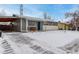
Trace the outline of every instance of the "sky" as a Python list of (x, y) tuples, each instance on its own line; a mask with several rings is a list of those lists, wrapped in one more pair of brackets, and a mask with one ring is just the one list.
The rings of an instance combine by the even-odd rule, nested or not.
[[(78, 9), (79, 5), (77, 4), (23, 4), (23, 15), (26, 16), (30, 16), (34, 17), (43, 18), (44, 12), (48, 13), (46, 14), (50, 16), (51, 16), (52, 20), (53, 20), (60, 21), (58, 20), (62, 21), (62, 20), (66, 21), (68, 19), (65, 19), (65, 13), (68, 12), (73, 12)], [(3, 16), (3, 15), (6, 16), (12, 16), (12, 14), (15, 14), (20, 15), (20, 4), (0, 4), (0, 15)]]

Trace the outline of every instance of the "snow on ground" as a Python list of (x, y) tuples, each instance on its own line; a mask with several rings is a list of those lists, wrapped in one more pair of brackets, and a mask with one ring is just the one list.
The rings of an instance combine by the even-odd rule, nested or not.
[(11, 49), (12, 47), (15, 52), (15, 55), (17, 53), (22, 54), (26, 54), (24, 53), (30, 54), (34, 54), (38, 53), (41, 54), (39, 53), (44, 54), (53, 54), (53, 52), (43, 48), (36, 42), (33, 41), (36, 41), (28, 37), (26, 37), (24, 38), (22, 34), (23, 33), (8, 33), (5, 35), (4, 33), (4, 39), (8, 41), (8, 42), (11, 46)]
[[(10, 54), (8, 53), (13, 54), (48, 54), (59, 53), (57, 54), (61, 53), (59, 54), (64, 53), (79, 53), (79, 49), (78, 51), (79, 47), (79, 42), (78, 44), (79, 40), (79, 32), (77, 31), (48, 31), (44, 32), (35, 32), (23, 33), (17, 32), (3, 33), (3, 39), (1, 39), (2, 41), (0, 41), (0, 44), (2, 42), (2, 44), (5, 40), (7, 42), (5, 46), (5, 43), (0, 45), (2, 45), (2, 46), (0, 50), (0, 53), (3, 53)], [(10, 48), (8, 49), (7, 47), (7, 49), (4, 47), (8, 46)], [(8, 51), (9, 50), (11, 51)]]
[(29, 33), (25, 33), (22, 35), (30, 37), (39, 41), (41, 41), (41, 43), (44, 43), (44, 41), (47, 45), (48, 43), (48, 46), (56, 47), (60, 47), (69, 43), (73, 41), (74, 40), (79, 38), (79, 32), (69, 31), (64, 32), (66, 31), (50, 31), (46, 32), (41, 32)]
[[(31, 54), (31, 53), (37, 53), (28, 47), (28, 45), (22, 44), (21, 43), (18, 43), (19, 41), (18, 42), (14, 42), (18, 40), (17, 38), (15, 39), (15, 37), (12, 37), (11, 38), (9, 37), (10, 35), (9, 36), (4, 34), (4, 40), (6, 40), (11, 45), (11, 48), (13, 49), (15, 54), (24, 54), (27, 53), (27, 54)], [(20, 32), (19, 34), (21, 34)], [(10, 52), (9, 54), (11, 54)], [(16, 35), (17, 33), (15, 34)], [(23, 39), (20, 39), (23, 40)], [(16, 40), (14, 41), (14, 40)], [(13, 34), (13, 33), (12, 33)]]
[(3, 51), (2, 44), (1, 45), (2, 41), (2, 38), (0, 38), (0, 55)]

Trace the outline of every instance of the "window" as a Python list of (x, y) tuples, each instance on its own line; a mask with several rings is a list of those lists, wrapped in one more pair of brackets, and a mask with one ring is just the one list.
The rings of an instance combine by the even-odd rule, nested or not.
[(35, 26), (36, 24), (37, 23), (33, 21), (29, 21), (28, 24), (30, 26)]

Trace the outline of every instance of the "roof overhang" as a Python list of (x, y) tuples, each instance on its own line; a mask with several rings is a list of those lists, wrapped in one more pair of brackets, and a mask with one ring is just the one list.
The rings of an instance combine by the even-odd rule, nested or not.
[(14, 21), (18, 19), (16, 18), (0, 18), (0, 22), (13, 22)]
[(11, 21), (12, 22), (16, 20), (21, 18), (25, 18), (26, 20), (37, 21), (46, 22), (46, 21), (50, 22), (54, 22), (52, 20), (48, 19), (44, 19), (35, 17), (25, 16), (20, 16), (16, 17), (10, 16), (0, 16), (0, 22), (7, 22)]

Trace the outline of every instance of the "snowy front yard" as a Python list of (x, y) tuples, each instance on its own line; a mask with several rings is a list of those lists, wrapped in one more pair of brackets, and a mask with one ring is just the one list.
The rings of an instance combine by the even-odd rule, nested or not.
[[(77, 31), (50, 31), (46, 32), (42, 32), (30, 33), (26, 33), (22, 35), (27, 36), (37, 40), (41, 43), (39, 44), (42, 44), (42, 46), (46, 47), (52, 50), (53, 52), (55, 50), (56, 53), (65, 53), (66, 52), (66, 53), (69, 52), (69, 50), (66, 51), (64, 52), (64, 48), (66, 48), (65, 46), (67, 46), (67, 48), (68, 48), (74, 46), (74, 44), (76, 44), (77, 43), (79, 47), (78, 41), (79, 43), (79, 32)], [(77, 52), (72, 51), (74, 50), (74, 49), (73, 47), (70, 51), (71, 54), (72, 53), (79, 53)], [(75, 46), (76, 48), (74, 48), (77, 49), (79, 48)], [(63, 51), (60, 50), (61, 48), (62, 50)], [(56, 52), (57, 51), (59, 52)]]
[[(79, 42), (79, 32), (78, 31), (47, 31), (47, 32), (29, 32), (29, 33), (19, 33), (17, 32), (18, 33), (14, 32), (14, 33), (3, 33), (3, 39), (1, 39), (0, 44), (2, 45), (0, 47), (3, 47), (0, 49), (0, 53), (5, 53), (7, 54), (10, 53), (10, 54), (54, 54), (54, 53), (57, 53), (57, 54), (62, 54), (62, 53), (79, 53), (79, 43), (78, 42)], [(9, 53), (8, 50), (5, 48), (7, 46), (6, 44), (8, 44), (8, 47), (10, 48), (11, 51)], [(5, 42), (9, 42), (5, 44), (6, 46), (4, 47), (4, 44), (2, 44), (5, 41)], [(3, 40), (4, 40), (4, 41)], [(5, 40), (6, 40), (6, 41)], [(1, 50), (2, 49), (2, 50)]]

